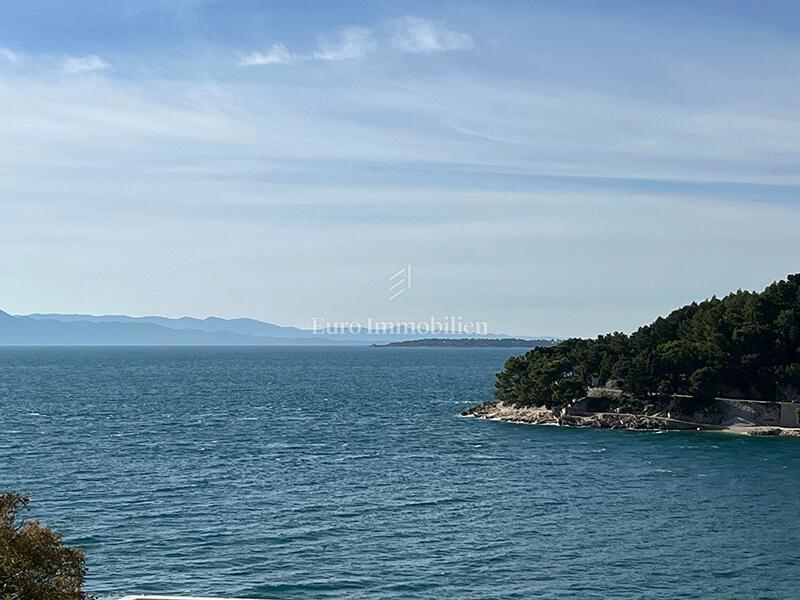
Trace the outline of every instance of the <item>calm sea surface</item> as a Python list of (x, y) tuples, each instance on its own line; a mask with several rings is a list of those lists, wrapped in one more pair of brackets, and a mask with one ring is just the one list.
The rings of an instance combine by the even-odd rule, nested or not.
[(30, 494), (32, 513), (55, 525), (72, 542), (88, 549), (89, 590), (105, 600), (133, 592), (281, 598), (436, 599), (795, 599), (800, 597), (800, 441), (685, 433), (664, 434), (535, 427), (479, 421), (456, 416), (465, 406), (490, 398), (494, 374), (513, 350), (477, 349), (274, 348), (68, 349), (0, 349), (0, 486)]

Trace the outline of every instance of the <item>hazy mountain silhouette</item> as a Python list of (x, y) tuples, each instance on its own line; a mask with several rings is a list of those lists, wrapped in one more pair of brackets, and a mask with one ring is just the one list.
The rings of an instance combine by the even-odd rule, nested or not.
[[(310, 330), (281, 326), (248, 318), (226, 319), (211, 317), (200, 319), (188, 317), (172, 318), (157, 316), (135, 317), (124, 315), (42, 314), (15, 316), (0, 310), (0, 345), (320, 345), (387, 343), (429, 337), (418, 334), (381, 334), (366, 332), (350, 335), (316, 334)], [(466, 337), (508, 337), (503, 334), (491, 334), (480, 336), (472, 335)], [(464, 335), (453, 335), (448, 337), (465, 337)]]
[(147, 322), (97, 321), (69, 319), (63, 321), (55, 318), (37, 318), (21, 316), (11, 316), (4, 312), (0, 316), (0, 345), (269, 345), (302, 343), (333, 344), (338, 342), (326, 339), (257, 336), (222, 330), (207, 331), (187, 328), (171, 328)]
[(293, 327), (285, 327), (248, 318), (226, 319), (215, 317), (209, 317), (202, 319), (190, 317), (170, 318), (157, 316), (134, 317), (123, 315), (104, 315), (100, 316), (80, 314), (30, 314), (29, 317), (39, 320), (55, 320), (63, 322), (89, 322), (102, 323), (107, 322), (130, 323), (148, 323), (172, 329), (182, 330), (189, 329), (208, 332), (226, 331), (249, 336), (288, 338), (297, 337), (304, 338), (312, 336), (319, 337), (312, 332)]

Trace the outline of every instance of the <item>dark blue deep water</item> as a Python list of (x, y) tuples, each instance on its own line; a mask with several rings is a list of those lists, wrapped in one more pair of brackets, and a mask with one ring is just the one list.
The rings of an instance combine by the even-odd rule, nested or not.
[(270, 349), (40, 349), (0, 349), (0, 486), (30, 494), (32, 514), (54, 524), (72, 542), (88, 549), (89, 589), (105, 600), (136, 592), (280, 598), (436, 599), (794, 599), (800, 597), (800, 441), (689, 433), (664, 434), (534, 427), (458, 418), (459, 410), (491, 396), (493, 375), (512, 351), (487, 349), (274, 348)]

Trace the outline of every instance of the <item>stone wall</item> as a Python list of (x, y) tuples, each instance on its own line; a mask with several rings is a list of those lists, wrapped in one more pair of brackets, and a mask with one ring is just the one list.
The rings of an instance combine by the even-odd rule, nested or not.
[(780, 420), (780, 427), (800, 427), (800, 403), (795, 403), (786, 402), (781, 403)]
[(781, 421), (781, 404), (776, 402), (768, 402), (748, 400), (742, 400), (726, 399), (721, 401), (726, 405), (726, 412), (724, 419), (727, 423), (736, 420), (743, 420), (761, 426), (779, 426)]

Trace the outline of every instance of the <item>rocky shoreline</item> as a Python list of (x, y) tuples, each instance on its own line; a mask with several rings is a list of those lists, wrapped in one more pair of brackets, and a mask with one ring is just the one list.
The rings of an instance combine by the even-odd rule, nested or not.
[(670, 418), (664, 416), (614, 412), (594, 412), (576, 411), (568, 407), (563, 409), (531, 406), (520, 406), (490, 401), (462, 411), (462, 416), (491, 420), (536, 425), (546, 425), (651, 431), (710, 430), (757, 436), (800, 437), (800, 429), (750, 425), (742, 423), (714, 424)]

